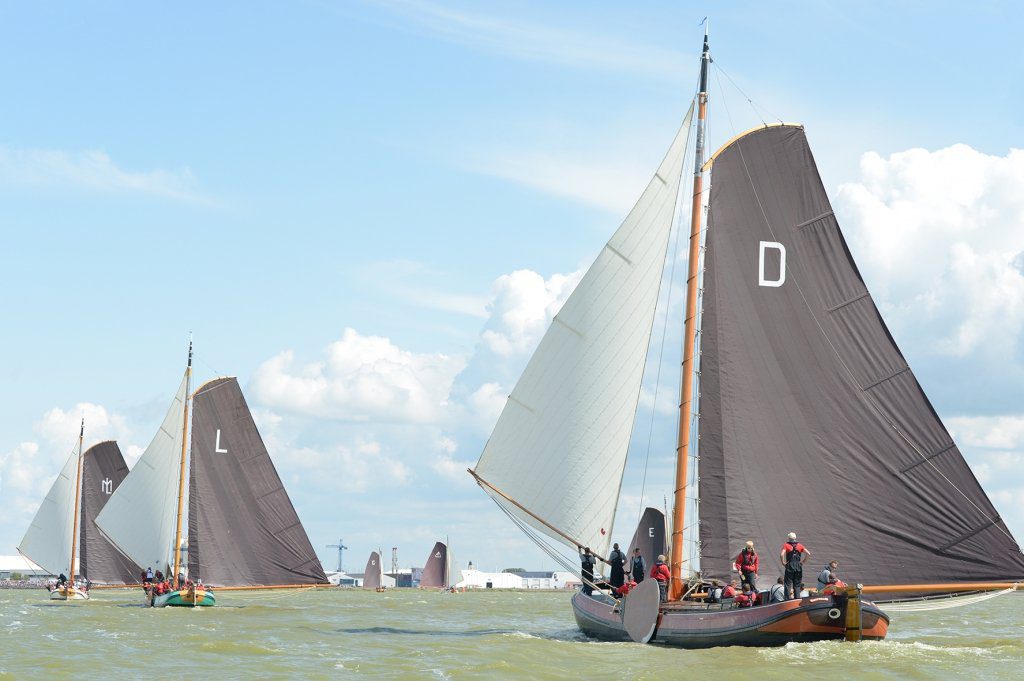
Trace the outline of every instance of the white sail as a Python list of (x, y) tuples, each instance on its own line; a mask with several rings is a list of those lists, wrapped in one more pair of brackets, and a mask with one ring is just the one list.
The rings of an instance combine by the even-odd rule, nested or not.
[(607, 551), (655, 313), (693, 111), (692, 105), (663, 162), (629, 215), (605, 246), (549, 327), (506, 403), (474, 472), (483, 480), (530, 511), (525, 514), (492, 489), (482, 486), (501, 506), (536, 529), (570, 546), (574, 545), (529, 514), (537, 516), (578, 542), (602, 554)]
[(39, 508), (18, 548), (20, 553), (53, 575), (66, 574), (71, 568), (71, 545), (73, 536), (75, 488), (79, 455), (77, 447), (67, 460)]
[(159, 430), (137, 463), (115, 491), (95, 521), (102, 532), (119, 550), (139, 566), (165, 570), (172, 556), (173, 539), (176, 529), (176, 507), (184, 424), (184, 407), (187, 395), (187, 378), (183, 379)]

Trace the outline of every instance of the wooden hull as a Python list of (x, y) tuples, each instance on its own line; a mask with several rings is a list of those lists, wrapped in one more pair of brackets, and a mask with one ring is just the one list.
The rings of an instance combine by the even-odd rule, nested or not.
[[(651, 643), (684, 648), (705, 648), (721, 646), (780, 646), (792, 642), (805, 642), (825, 640), (844, 640), (846, 633), (845, 621), (846, 609), (845, 599), (828, 596), (815, 596), (801, 599), (746, 608), (723, 609), (718, 605), (687, 604), (677, 608), (663, 610)], [(577, 591), (572, 601), (575, 618), (580, 629), (588, 636), (607, 641), (628, 641), (621, 614), (609, 598), (586, 596)], [(863, 640), (882, 640), (886, 635), (889, 621), (888, 616), (869, 601), (861, 600)]]
[(89, 599), (89, 593), (71, 586), (64, 588), (57, 588), (50, 592), (50, 599), (60, 601), (80, 601)]
[(187, 590), (177, 590), (154, 597), (152, 603), (153, 607), (210, 607), (216, 605), (215, 597), (211, 591), (200, 589), (195, 590), (189, 589)]

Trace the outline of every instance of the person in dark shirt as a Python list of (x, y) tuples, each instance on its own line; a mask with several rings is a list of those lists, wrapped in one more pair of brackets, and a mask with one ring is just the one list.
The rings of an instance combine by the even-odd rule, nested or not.
[(640, 548), (636, 548), (630, 562), (632, 578), (636, 583), (642, 582), (646, 575), (646, 564), (641, 552)]
[(609, 554), (607, 562), (610, 566), (610, 571), (609, 582), (613, 590), (622, 586), (625, 582), (625, 570), (626, 556), (619, 548), (618, 543), (614, 543), (612, 552)]
[(589, 547), (584, 547), (579, 554), (581, 562), (582, 590), (585, 595), (591, 595), (593, 591), (594, 567), (596, 563), (596, 559)]
[(797, 541), (795, 532), (790, 532), (780, 551), (780, 557), (784, 570), (784, 578), (786, 599), (799, 598), (803, 587), (803, 565), (810, 557), (810, 551)]

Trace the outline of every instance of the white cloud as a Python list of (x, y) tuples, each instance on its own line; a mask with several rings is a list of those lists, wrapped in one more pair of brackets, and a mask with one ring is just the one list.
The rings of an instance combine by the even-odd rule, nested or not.
[(444, 436), (436, 442), (436, 448), (439, 452), (430, 466), (435, 472), (448, 479), (458, 483), (470, 484), (473, 480), (466, 471), (474, 465), (473, 461), (455, 459), (455, 453), (457, 449), (457, 442), (450, 437)]
[(378, 336), (363, 336), (349, 327), (340, 339), (327, 347), (325, 360), (293, 369), (294, 352), (286, 351), (263, 363), (255, 372), (251, 383), (255, 396), (267, 406), (298, 412), (322, 418), (356, 421), (427, 423), (436, 422), (443, 416), (452, 382), (464, 365), (464, 358), (439, 354), (419, 354), (400, 349), (387, 338)]
[(857, 261), (881, 306), (895, 312), (889, 316), (928, 341), (931, 353), (959, 358), (977, 353), (1017, 362), (1024, 323), (1024, 274), (1018, 264), (1024, 252), (1024, 151), (1012, 150), (1005, 156), (986, 155), (962, 144), (932, 152), (916, 148), (884, 158), (873, 152), (862, 156), (860, 181), (840, 186), (836, 203), (843, 217)]
[(541, 275), (530, 270), (518, 270), (498, 278), (493, 287), (494, 296), (489, 308), (490, 318), (481, 337), (488, 350), (501, 357), (520, 356), (532, 352), (554, 317), (582, 277), (583, 270), (566, 275), (556, 274), (545, 280)]
[(679, 81), (687, 55), (678, 51), (653, 48), (647, 45), (631, 43), (605, 36), (590, 35), (573, 29), (519, 21), (477, 12), (462, 11), (435, 3), (418, 0), (369, 0), (373, 4), (384, 9), (403, 22), (402, 26), (444, 41), (520, 59), (586, 69), (591, 69), (674, 82)]
[(126, 170), (120, 167), (104, 152), (94, 150), (78, 152), (41, 149), (12, 149), (0, 146), (0, 183), (18, 186), (53, 187), (68, 187), (80, 190), (108, 193), (137, 193), (180, 201), (196, 203), (209, 203), (208, 199), (200, 195), (195, 189), (195, 181), (189, 168), (176, 171), (158, 170), (140, 172)]
[(961, 445), (994, 449), (1019, 449), (1024, 450), (1024, 415), (1009, 415), (992, 417), (955, 417), (947, 420), (947, 424), (956, 439)]

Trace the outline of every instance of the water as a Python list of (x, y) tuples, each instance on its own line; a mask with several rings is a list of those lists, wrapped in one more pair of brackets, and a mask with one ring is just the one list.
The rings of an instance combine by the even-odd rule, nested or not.
[(334, 589), (302, 592), (219, 593), (217, 607), (194, 609), (140, 607), (138, 592), (97, 591), (87, 604), (50, 603), (44, 591), (0, 591), (0, 679), (69, 676), (120, 678), (231, 678), (264, 677), (400, 679), (571, 679), (575, 681), (693, 678), (736, 679), (932, 679), (941, 678), (1024, 679), (1024, 595), (1009, 595), (981, 604), (946, 611), (894, 615), (888, 641), (856, 644), (834, 642), (795, 644), (773, 649), (722, 648), (697, 652), (644, 645), (587, 641), (575, 628), (567, 592), (474, 592), (456, 595), (398, 589), (384, 593)]

